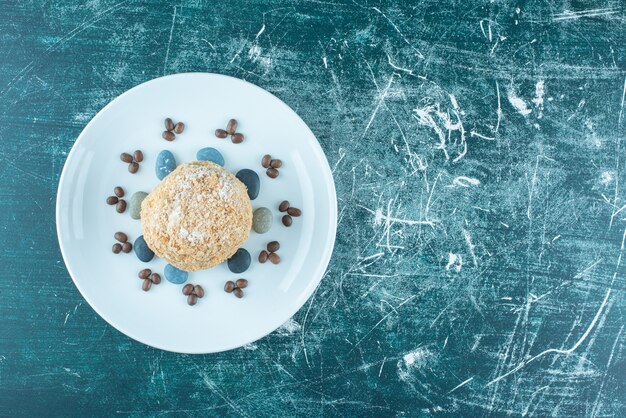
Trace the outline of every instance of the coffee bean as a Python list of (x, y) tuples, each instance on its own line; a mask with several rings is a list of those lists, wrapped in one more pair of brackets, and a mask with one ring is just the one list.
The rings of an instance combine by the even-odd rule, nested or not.
[(242, 278), (243, 279), (238, 279), (235, 283), (236, 286), (241, 289), (245, 288), (248, 286), (248, 282), (247, 280)]
[(222, 139), (227, 137), (229, 133), (222, 129), (216, 129), (215, 134), (215, 136)]
[(161, 276), (157, 273), (152, 273), (149, 278), (155, 284), (160, 284), (161, 280)]
[(118, 186), (117, 185), (114, 189), (114, 194), (119, 198), (123, 197), (125, 194), (124, 190), (122, 187)]
[(109, 205), (113, 205), (117, 204), (119, 199), (115, 196), (109, 196), (108, 198), (107, 196), (106, 203)]
[(232, 135), (235, 134), (235, 133), (237, 129), (237, 120), (233, 119), (230, 119), (227, 125), (226, 130), (227, 133)]
[(152, 273), (153, 272), (149, 269), (144, 269), (140, 271), (139, 270), (138, 277), (141, 279), (145, 279), (149, 278)]
[(279, 159), (272, 159), (270, 163), (270, 167), (274, 168), (278, 168), (282, 167), (282, 161)]
[(278, 241), (273, 241), (267, 244), (267, 251), (271, 253), (274, 252), (278, 251), (280, 249), (280, 245)]
[(126, 205), (127, 207), (126, 201), (122, 199), (119, 199), (116, 205), (116, 211), (119, 213), (123, 213), (126, 209)]
[(231, 281), (227, 281), (224, 286), (224, 291), (228, 293), (231, 293), (236, 287), (235, 283)]
[(114, 238), (119, 241), (119, 242), (124, 243), (128, 241), (128, 237), (125, 233), (121, 232), (117, 232), (114, 234)]
[(258, 260), (260, 263), (264, 263), (267, 261), (268, 257), (268, 253), (264, 250), (263, 250), (259, 253)]
[(145, 292), (149, 291), (152, 285), (152, 281), (148, 279), (144, 279), (142, 286), (142, 290), (147, 291)]
[(273, 264), (279, 264), (280, 262), (280, 257), (278, 254), (274, 253), (270, 253), (268, 257), (270, 261)]
[(279, 209), (280, 212), (286, 212), (290, 206), (290, 205), (289, 201), (285, 200), (281, 202), (278, 209)]
[(143, 152), (140, 150), (135, 150), (133, 154), (133, 157), (136, 162), (142, 162), (143, 160)]
[(174, 129), (174, 124), (171, 118), (166, 118), (164, 122), (166, 130), (169, 131), (175, 130)]
[(191, 295), (193, 292), (194, 286), (191, 284), (186, 284), (182, 289), (182, 293), (186, 296)]
[(277, 169), (271, 167), (266, 170), (266, 172), (267, 176), (271, 178), (277, 178), (279, 175), (279, 173)]
[(293, 221), (291, 216), (287, 215), (286, 215), (282, 217), (282, 221), (283, 225), (287, 226), (287, 227), (291, 226)]
[(125, 253), (130, 253), (132, 250), (132, 244), (129, 242), (124, 242), (122, 246), (122, 251)]
[(112, 247), (112, 252), (115, 254), (119, 254), (122, 250), (122, 245), (118, 243), (114, 243)]
[(190, 294), (189, 296), (188, 294), (187, 301), (188, 305), (193, 306), (197, 303), (198, 298), (196, 295), (192, 294)]
[(199, 285), (195, 285), (193, 288), (193, 293), (199, 298), (203, 298), (204, 294), (205, 296), (204, 289)]
[(132, 174), (136, 174), (139, 169), (139, 165), (137, 162), (133, 162), (128, 165), (128, 171)]
[(271, 155), (267, 154), (263, 156), (261, 162), (262, 167), (267, 168), (271, 167), (270, 166), (271, 159)]
[(178, 122), (174, 127), (174, 131), (176, 134), (180, 134), (184, 132), (185, 127), (184, 123), (180, 122)]
[(121, 162), (122, 161), (126, 163), (129, 163), (133, 161), (133, 157), (128, 153), (125, 153), (125, 152), (120, 155)]
[(231, 142), (235, 144), (238, 144), (244, 141), (244, 135), (240, 133), (236, 133), (231, 136)]
[(233, 291), (233, 293), (237, 298), (241, 298), (245, 295), (244, 294), (243, 290), (239, 288), (235, 288)]
[(301, 216), (301, 212), (302, 213), (300, 209), (294, 207), (290, 207), (289, 209), (288, 207), (287, 213), (293, 217), (297, 217)]
[(172, 132), (168, 131), (164, 131), (162, 134), (163, 139), (167, 140), (168, 141), (173, 141), (175, 138), (175, 134)]

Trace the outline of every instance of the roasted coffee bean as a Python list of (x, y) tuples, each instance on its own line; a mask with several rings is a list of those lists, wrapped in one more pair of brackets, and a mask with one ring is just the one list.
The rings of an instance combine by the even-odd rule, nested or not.
[(231, 142), (235, 144), (238, 144), (244, 141), (244, 135), (240, 133), (236, 133), (231, 136)]
[(278, 168), (282, 167), (282, 161), (279, 159), (272, 159), (270, 163), (270, 167), (274, 168)]
[(122, 161), (126, 163), (129, 163), (133, 161), (133, 157), (128, 153), (125, 153), (125, 152), (120, 155), (121, 162)]
[(233, 119), (230, 119), (227, 125), (226, 130), (227, 133), (232, 135), (235, 134), (235, 133), (237, 129), (237, 120)]
[(173, 141), (175, 138), (175, 134), (172, 132), (168, 131), (164, 131), (162, 134), (163, 139), (167, 140), (168, 141)]
[(270, 253), (268, 257), (271, 263), (274, 264), (279, 264), (280, 262), (280, 257), (278, 254), (274, 253)]
[(114, 234), (114, 238), (119, 241), (119, 242), (124, 243), (128, 241), (128, 237), (125, 233), (121, 232), (117, 232)]
[(245, 288), (248, 286), (248, 282), (247, 280), (242, 278), (243, 279), (238, 279), (235, 283), (236, 287), (240, 288), (241, 289)]
[(153, 272), (149, 269), (144, 269), (140, 271), (139, 270), (138, 277), (141, 279), (145, 279), (149, 278), (152, 273)]
[(137, 172), (139, 169), (139, 165), (137, 162), (133, 162), (128, 165), (128, 171), (133, 174), (137, 173)]
[(193, 288), (193, 293), (199, 298), (203, 298), (204, 294), (204, 289), (199, 285), (195, 285)]
[(258, 260), (261, 263), (265, 263), (268, 259), (268, 253), (264, 250), (263, 250), (259, 253)]
[(216, 129), (215, 134), (215, 136), (222, 139), (227, 137), (229, 133), (222, 129)]
[(109, 196), (108, 198), (107, 196), (106, 203), (109, 205), (114, 205), (118, 203), (118, 197), (114, 196)]
[(152, 273), (149, 278), (154, 284), (160, 284), (161, 280), (161, 278), (159, 274), (157, 273)]
[(187, 301), (188, 305), (193, 306), (197, 303), (198, 298), (196, 295), (192, 294), (190, 294), (189, 296), (188, 294)]
[(116, 205), (116, 211), (119, 213), (123, 213), (126, 209), (126, 205), (127, 207), (126, 201), (122, 199), (119, 199)]
[(180, 134), (184, 132), (185, 127), (184, 123), (180, 122), (178, 122), (174, 127), (174, 131), (176, 134)]
[(191, 295), (193, 292), (194, 286), (191, 284), (186, 284), (182, 289), (182, 293), (186, 296)]
[(297, 217), (301, 216), (301, 212), (302, 213), (300, 209), (292, 207), (290, 207), (289, 209), (288, 207), (287, 213), (293, 217)]
[(169, 131), (175, 130), (174, 129), (175, 126), (171, 118), (166, 118), (164, 122), (166, 130)]
[(152, 285), (152, 281), (148, 279), (144, 279), (143, 282), (142, 286), (142, 290), (147, 291), (149, 291)]
[(233, 291), (233, 293), (237, 298), (241, 298), (245, 295), (244, 294), (243, 290), (239, 288), (235, 288)]
[(142, 162), (143, 160), (143, 152), (140, 150), (135, 150), (133, 154), (134, 161), (138, 162)]
[(124, 242), (122, 246), (122, 251), (125, 253), (130, 253), (132, 250), (132, 244), (129, 242)]
[(122, 245), (119, 243), (114, 243), (112, 247), (112, 252), (115, 254), (119, 254), (122, 250)]
[(124, 190), (122, 187), (118, 186), (117, 185), (114, 189), (114, 194), (119, 198), (123, 197), (125, 194)]
[(279, 174), (278, 170), (274, 168), (271, 167), (266, 170), (266, 172), (267, 176), (271, 178), (277, 178)]
[(267, 244), (267, 251), (271, 253), (271, 252), (275, 252), (279, 250), (280, 249), (280, 245), (278, 241), (273, 241)]
[(287, 227), (291, 226), (293, 221), (291, 216), (287, 215), (286, 215), (282, 217), (282, 221), (283, 225), (287, 226)]
[(270, 162), (272, 161), (271, 156), (272, 155), (267, 154), (262, 157), (261, 164), (263, 168), (269, 168), (270, 166)]
[(285, 200), (279, 204), (279, 208), (278, 208), (280, 212), (285, 212), (289, 209), (290, 205), (289, 201)]
[(231, 294), (236, 287), (235, 283), (231, 281), (227, 281), (224, 286), (224, 291)]

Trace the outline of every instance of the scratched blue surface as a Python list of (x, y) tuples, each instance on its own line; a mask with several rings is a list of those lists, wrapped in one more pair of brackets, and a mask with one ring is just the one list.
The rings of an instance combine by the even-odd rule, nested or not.
[[(625, 310), (626, 156), (624, 97), (626, 89), (626, 8), (621, 1), (426, 1), (416, 2), (238, 1), (213, 3), (197, 1), (32, 1), (0, 2), (0, 92), (1, 252), (0, 279), (0, 415), (9, 416), (507, 416), (626, 416)], [(340, 214), (336, 250), (321, 286), (298, 314), (272, 335), (241, 349), (215, 355), (189, 356), (162, 352), (132, 341), (106, 324), (82, 299), (66, 271), (56, 242), (54, 211), (56, 188), (65, 158), (81, 129), (108, 101), (137, 84), (162, 75), (190, 71), (219, 72), (248, 80), (279, 96), (303, 117), (320, 141), (332, 167), (337, 187)]]

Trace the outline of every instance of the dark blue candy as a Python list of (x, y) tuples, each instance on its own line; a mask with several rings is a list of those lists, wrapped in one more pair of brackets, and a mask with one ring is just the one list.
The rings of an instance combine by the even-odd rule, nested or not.
[(167, 176), (170, 173), (175, 170), (176, 166), (176, 161), (174, 155), (168, 150), (162, 150), (158, 155), (156, 161), (155, 169), (157, 178), (161, 180)]
[(140, 261), (144, 262), (148, 262), (152, 260), (154, 256), (154, 252), (149, 248), (142, 235), (137, 238), (134, 243), (133, 247), (136, 255)]
[(241, 273), (246, 271), (249, 267), (251, 263), (251, 257), (248, 251), (241, 247), (231, 258), (229, 258), (227, 262), (229, 270), (234, 273)]
[(175, 267), (168, 263), (165, 267), (164, 272), (166, 279), (170, 282), (176, 284), (181, 284), (187, 281), (188, 277), (188, 272), (183, 271)]
[(260, 185), (260, 181), (259, 177), (255, 171), (248, 169), (242, 169), (235, 175), (247, 188), (249, 198), (252, 200), (256, 199), (259, 193)]
[(220, 152), (216, 149), (211, 147), (206, 147), (198, 150), (196, 155), (196, 159), (202, 161), (208, 161), (213, 162), (221, 166), (224, 166), (225, 162), (224, 158)]

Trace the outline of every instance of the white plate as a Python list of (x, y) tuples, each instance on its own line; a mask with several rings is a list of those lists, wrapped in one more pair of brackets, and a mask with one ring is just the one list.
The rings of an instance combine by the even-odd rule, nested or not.
[[(144, 83), (119, 96), (98, 113), (83, 130), (68, 156), (59, 184), (56, 213), (59, 242), (67, 268), (80, 292), (98, 314), (119, 331), (140, 342), (165, 350), (184, 353), (207, 353), (228, 350), (253, 342), (276, 329), (300, 309), (318, 285), (329, 262), (335, 239), (337, 215), (336, 196), (331, 171), (324, 154), (312, 132), (297, 114), (275, 96), (250, 83), (222, 75), (199, 73), (188, 73), (164, 77)], [(149, 263), (141, 263), (133, 253), (113, 255), (111, 248), (115, 231), (124, 231), (133, 242), (141, 233), (140, 221), (132, 220), (128, 212), (119, 214), (104, 202), (118, 184), (125, 189), (127, 200), (136, 190), (150, 192), (158, 182), (154, 167), (157, 153), (163, 149), (171, 150), (179, 163), (193, 161), (198, 149), (209, 146), (218, 149), (226, 160), (225, 168), (234, 173), (243, 168), (251, 168), (259, 174), (261, 185), (259, 197), (252, 202), (254, 208), (265, 206), (272, 210), (275, 222), (267, 234), (252, 233), (244, 246), (251, 254), (253, 263), (247, 272), (235, 276), (224, 264), (209, 270), (190, 273), (188, 282), (202, 285), (207, 295), (194, 306), (188, 306), (180, 286), (164, 281), (144, 293), (136, 273), (145, 267), (162, 274), (165, 263), (156, 257)], [(230, 117), (236, 118), (246, 141), (237, 145), (214, 136), (215, 128), (224, 128)], [(289, 228), (282, 226), (277, 206), (284, 198), (303, 210), (303, 215)], [(280, 242), (280, 265), (257, 263), (258, 252), (272, 239)], [(185, 131), (172, 142), (162, 140), (163, 120), (168, 116), (187, 125)], [(137, 175), (130, 174), (118, 155), (141, 148), (145, 156)], [(267, 153), (284, 161), (278, 179), (267, 178), (260, 164), (261, 157)], [(223, 291), (224, 282), (241, 277), (250, 280), (243, 300)]]

